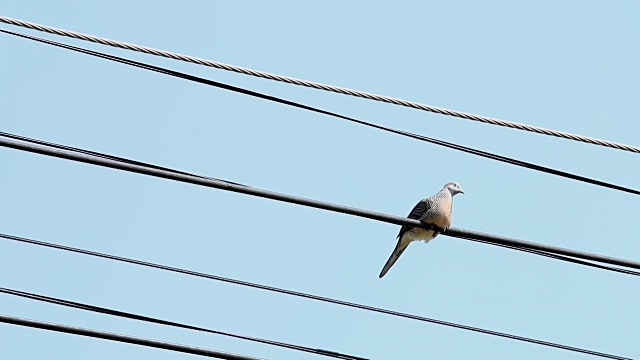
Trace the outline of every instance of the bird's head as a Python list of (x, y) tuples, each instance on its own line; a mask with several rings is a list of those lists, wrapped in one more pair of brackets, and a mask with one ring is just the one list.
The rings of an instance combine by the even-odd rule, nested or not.
[(464, 192), (458, 183), (454, 182), (449, 182), (443, 187), (448, 190), (452, 196), (457, 194), (460, 193), (464, 194)]

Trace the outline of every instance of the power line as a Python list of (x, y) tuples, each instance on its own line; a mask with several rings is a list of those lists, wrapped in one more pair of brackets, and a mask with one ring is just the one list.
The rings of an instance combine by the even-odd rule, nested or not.
[(640, 269), (640, 262), (617, 258), (559, 247), (511, 238), (464, 229), (450, 228), (442, 235), (447, 235), (452, 237), (495, 245), (509, 247), (534, 250), (540, 252), (559, 255), (566, 257), (570, 257), (631, 268)]
[(45, 322), (34, 320), (4, 315), (0, 315), (0, 322), (28, 327), (89, 337), (121, 342), (168, 350), (177, 352), (186, 353), (208, 357), (231, 360), (263, 360), (265, 359), (231, 353), (167, 342), (120, 334), (78, 327), (74, 327), (62, 324)]
[[(469, 114), (461, 113), (462, 114), (467, 115), (465, 116), (453, 114), (456, 112), (450, 110), (435, 108), (441, 111), (429, 110), (430, 111), (437, 112), (443, 114), (451, 115), (470, 119), (475, 120), (473, 117), (484, 118), (478, 116)], [(612, 147), (628, 151), (639, 152), (638, 150), (632, 150), (626, 149), (616, 146), (601, 144), (591, 141), (580, 140), (578, 139), (573, 139), (576, 140), (588, 142), (595, 144)], [(511, 246), (504, 245), (498, 244), (498, 245), (523, 251), (528, 251), (532, 252), (537, 253), (536, 250), (532, 250), (519, 248)], [(176, 171), (177, 174), (185, 174), (191, 176), (199, 176), (187, 173)], [(563, 136), (548, 133), (546, 134), (563, 137), (572, 139), (571, 137)], [(203, 177), (205, 179), (212, 179), (216, 181), (225, 181), (219, 179)], [(475, 241), (483, 242), (496, 245), (496, 244), (491, 242), (485, 241), (477, 240)], [(594, 355), (602, 356), (602, 353), (591, 353)], [(499, 124), (499, 125), (512, 127), (517, 128), (520, 127)], [(158, 167), (158, 169), (164, 169), (164, 171), (167, 171), (167, 168)], [(625, 359), (627, 358), (617, 357), (613, 355), (612, 359), (613, 358), (618, 358)], [(622, 144), (610, 143), (622, 146), (628, 146)], [(9, 321), (4, 321), (4, 319), (0, 319), (2, 321), (12, 323), (16, 323)], [(236, 183), (230, 183), (235, 185), (244, 186)], [(586, 138), (593, 140), (602, 141), (596, 139), (590, 138)], [(526, 126), (527, 125), (512, 123), (513, 124)], [(541, 133), (545, 133), (547, 132), (535, 131)], [(503, 121), (501, 120), (491, 119), (497, 121)], [(392, 101), (386, 101), (389, 102), (395, 103)], [(169, 172), (173, 170), (168, 169)], [(455, 235), (448, 234), (448, 235), (455, 236)], [(472, 117), (466, 117), (470, 115)], [(465, 238), (461, 236), (457, 237)], [(605, 357), (608, 357), (605, 353)], [(354, 95), (357, 96), (362, 96), (360, 95)], [(361, 97), (366, 97), (365, 95)], [(478, 121), (483, 121), (482, 119)], [(484, 122), (489, 122), (488, 120)], [(527, 130), (526, 128), (522, 130)], [(636, 149), (640, 149), (640, 148), (634, 148)], [(138, 164), (140, 166), (145, 166)], [(474, 238), (470, 240), (475, 240)], [(1, 17), (0, 21), (2, 21)], [(548, 256), (548, 254), (544, 256)], [(456, 230), (452, 229), (450, 230)], [(309, 85), (304, 85), (307, 86)], [(311, 86), (314, 87), (316, 86)], [(335, 90), (330, 90), (333, 91)], [(491, 118), (486, 118), (489, 119)], [(538, 128), (541, 129), (543, 128)], [(533, 130), (528, 130), (531, 131)], [(567, 134), (570, 135), (572, 134)]]
[(495, 245), (509, 249), (529, 253), (563, 261), (570, 262), (591, 267), (632, 275), (636, 276), (640, 276), (640, 272), (617, 267), (602, 265), (598, 263), (587, 261), (582, 260), (566, 256), (559, 255), (537, 250), (530, 249), (507, 245), (491, 243), (485, 241), (474, 239), (465, 239), (472, 241), (491, 245)]
[(311, 353), (318, 355), (349, 360), (369, 360), (365, 358), (327, 350), (297, 345), (276, 341), (247, 336), (195, 326), (180, 323), (116, 310), (67, 300), (18, 290), (0, 287), (0, 293), (3, 293), (44, 302), (105, 314), (153, 323), (175, 327), (222, 335), (286, 348)]
[[(417, 220), (326, 202), (240, 185), (212, 178), (207, 178), (142, 166), (130, 163), (125, 163), (107, 158), (97, 157), (83, 153), (75, 153), (63, 150), (13, 141), (0, 138), (0, 146), (85, 163), (187, 183), (230, 191), (280, 201), (342, 213), (375, 220), (394, 224), (415, 227), (429, 228), (429, 225)], [(601, 255), (511, 238), (463, 229), (449, 228), (442, 235), (458, 238), (480, 240), (485, 243), (505, 245), (536, 250), (561, 255), (636, 269), (640, 269), (640, 262)]]
[(355, 303), (317, 295), (264, 285), (241, 280), (174, 267), (103, 253), (31, 239), (4, 234), (0, 234), (0, 238), (40, 246), (112, 260), (188, 275), (267, 291), (329, 303), (352, 308), (420, 321), (504, 338), (529, 343), (607, 358), (614, 359), (628, 359), (625, 357), (561, 344), (517, 335), (485, 329), (442, 320), (415, 315), (387, 309)]
[(53, 41), (11, 31), (0, 29), (1, 32), (21, 37), (62, 48), (109, 60), (184, 79), (267, 100), (339, 118), (360, 124), (442, 146), (456, 150), (507, 163), (546, 173), (625, 192), (640, 195), (640, 191), (626, 187), (558, 170), (484, 151), (424, 136), (376, 124), (295, 102), (218, 82), (184, 73), (144, 63), (95, 51), (60, 43)]
[(47, 26), (4, 16), (0, 16), (0, 21), (5, 23), (54, 34), (83, 40), (159, 56), (235, 72), (277, 81), (373, 100), (440, 114), (506, 127), (547, 135), (633, 152), (640, 153), (640, 147), (570, 133), (536, 126), (509, 121), (423, 104), (416, 102), (331, 85), (274, 74), (219, 62), (152, 48), (108, 39), (72, 31)]
[(209, 179), (226, 182), (240, 186), (246, 186), (246, 185), (215, 178), (200, 175), (164, 167), (152, 164), (107, 154), (84, 149), (64, 145), (27, 137), (0, 131), (0, 136), (35, 144), (37, 144), (53, 148), (75, 152), (100, 158), (108, 159), (125, 163), (151, 168), (161, 170), (172, 172), (180, 174), (199, 177), (205, 179)]

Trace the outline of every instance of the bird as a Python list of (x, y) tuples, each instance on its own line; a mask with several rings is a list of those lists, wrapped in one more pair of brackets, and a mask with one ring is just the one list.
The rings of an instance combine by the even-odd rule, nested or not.
[(379, 276), (380, 279), (386, 274), (411, 242), (418, 240), (423, 240), (427, 243), (452, 225), (452, 199), (454, 195), (464, 192), (458, 183), (452, 181), (445, 184), (443, 188), (437, 193), (418, 202), (407, 217), (410, 219), (417, 219), (427, 225), (428, 229), (403, 225), (399, 231), (397, 244), (393, 252), (384, 266)]

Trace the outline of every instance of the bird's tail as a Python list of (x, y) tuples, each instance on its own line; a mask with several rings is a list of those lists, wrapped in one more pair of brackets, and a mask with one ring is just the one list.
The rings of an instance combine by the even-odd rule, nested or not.
[(382, 278), (389, 270), (394, 264), (400, 256), (404, 251), (408, 245), (408, 243), (404, 244), (403, 243), (402, 241), (399, 241), (391, 255), (384, 266), (380, 274), (379, 273), (379, 278)]

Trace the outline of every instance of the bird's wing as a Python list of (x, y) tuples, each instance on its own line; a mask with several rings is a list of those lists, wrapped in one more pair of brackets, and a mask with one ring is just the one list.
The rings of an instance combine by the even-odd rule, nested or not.
[(407, 247), (412, 241), (407, 241), (401, 236), (396, 246), (390, 257), (384, 266), (380, 274), (379, 273), (379, 278), (382, 278), (389, 270), (394, 264)]
[[(405, 239), (404, 234), (412, 227), (403, 225), (400, 230), (398, 237), (398, 241), (396, 246), (390, 257), (383, 268), (379, 276), (381, 278), (385, 275), (394, 264), (400, 256), (404, 251), (411, 241), (410, 239)], [(432, 202), (428, 198), (422, 200), (416, 204), (408, 216), (408, 218), (417, 220), (422, 218), (427, 211), (431, 208)]]
[[(414, 219), (418, 220), (422, 218), (432, 206), (432, 202), (428, 198), (422, 200), (416, 204), (408, 216), (409, 219)], [(405, 225), (403, 225), (400, 230), (397, 237), (400, 239), (404, 233), (412, 227)]]

